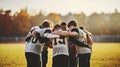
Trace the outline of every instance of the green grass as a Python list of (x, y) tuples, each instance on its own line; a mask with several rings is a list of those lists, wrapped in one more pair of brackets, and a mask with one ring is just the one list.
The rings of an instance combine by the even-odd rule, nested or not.
[[(93, 52), (91, 58), (91, 67), (120, 67), (120, 43), (94, 43), (93, 48)], [(0, 43), (0, 67), (26, 67), (26, 62), (25, 58), (24, 53), (25, 44), (23, 43), (8, 43), (10, 44), (6, 43), (2, 43), (1, 45)], [(53, 50), (49, 49), (49, 57), (47, 67), (51, 67), (52, 59), (51, 61), (52, 57), (52, 51)]]
[(120, 43), (95, 43), (93, 46), (93, 51), (91, 61), (91, 67), (120, 67)]
[(24, 48), (25, 44), (24, 46), (22, 42), (22, 44), (20, 43), (12, 43), (8, 44), (0, 44), (0, 67), (25, 67), (26, 65), (24, 54)]

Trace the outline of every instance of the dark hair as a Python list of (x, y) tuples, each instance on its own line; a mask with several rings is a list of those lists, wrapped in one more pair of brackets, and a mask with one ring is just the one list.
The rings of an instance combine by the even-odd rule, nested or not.
[(85, 28), (81, 26), (82, 27), (78, 27), (83, 30)]
[(67, 26), (70, 27), (71, 26), (75, 26), (76, 28), (77, 24), (75, 20), (71, 20), (68, 24)]
[(53, 32), (56, 28), (57, 29), (62, 27), (58, 24), (56, 24), (53, 29)]
[(67, 25), (65, 24), (67, 23), (63, 22), (61, 23), (61, 27), (62, 25), (65, 26)]
[(48, 21), (44, 21), (42, 24), (42, 28), (46, 28), (51, 26), (50, 25)]

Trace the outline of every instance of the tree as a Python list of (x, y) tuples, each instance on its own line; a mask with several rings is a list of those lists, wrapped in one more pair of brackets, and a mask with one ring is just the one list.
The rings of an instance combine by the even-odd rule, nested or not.
[(111, 13), (110, 20), (110, 22), (109, 27), (112, 35), (113, 34), (120, 34), (120, 29), (119, 31), (120, 23), (120, 14), (117, 10), (116, 8), (115, 11), (112, 15)]
[(49, 20), (51, 20), (52, 21), (54, 25), (62, 23), (61, 22), (60, 15), (55, 13), (51, 13), (44, 19)]
[(41, 11), (40, 13), (36, 15), (31, 17), (30, 21), (32, 26), (37, 26), (41, 24), (45, 17)]
[(11, 10), (5, 10), (7, 11), (0, 10), (0, 29), (1, 33), (0, 36), (10, 36), (14, 33), (13, 30), (13, 22), (11, 14), (10, 16)]
[(28, 32), (31, 26), (30, 21), (30, 16), (27, 12), (27, 10), (23, 9), (14, 17), (15, 29), (16, 33), (14, 33), (18, 36), (25, 36)]
[(102, 15), (95, 13), (92, 14), (92, 15), (88, 17), (87, 22), (88, 26), (89, 24), (88, 30), (89, 30), (94, 34), (100, 35), (104, 33), (105, 35), (105, 29), (107, 28), (104, 27), (105, 23), (105, 21), (103, 17), (102, 16)]
[(83, 13), (79, 14), (74, 15), (77, 17), (75, 18), (78, 22), (78, 27), (83, 26), (85, 26), (85, 23), (86, 15)]

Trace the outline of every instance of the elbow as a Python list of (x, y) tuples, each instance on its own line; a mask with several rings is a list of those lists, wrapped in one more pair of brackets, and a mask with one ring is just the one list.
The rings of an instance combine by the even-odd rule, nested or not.
[(45, 32), (44, 37), (49, 38), (48, 35), (48, 33), (46, 33)]

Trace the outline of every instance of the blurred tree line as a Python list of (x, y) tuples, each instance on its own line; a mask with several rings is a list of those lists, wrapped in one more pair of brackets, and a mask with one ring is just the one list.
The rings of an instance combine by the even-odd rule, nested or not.
[(55, 26), (55, 24), (61, 24), (59, 23), (64, 22), (69, 23), (67, 22), (71, 19), (76, 19), (78, 22), (78, 27), (83, 26), (89, 31), (95, 35), (119, 35), (120, 33), (120, 29), (119, 31), (120, 25), (120, 14), (117, 10), (117, 9), (112, 13), (105, 13), (97, 14), (99, 13), (94, 13), (89, 16), (86, 16), (85, 13), (76, 14), (68, 13), (67, 15), (63, 15), (65, 16), (55, 13), (51, 13), (46, 16), (44, 13), (40, 12), (37, 14), (33, 16), (28, 13), (27, 9), (23, 9), (18, 12), (14, 13), (14, 15), (11, 15), (11, 10), (6, 10), (0, 9), (0, 37), (19, 36), (26, 36), (28, 32), (32, 26), (41, 25), (42, 21), (45, 20), (51, 20)]

